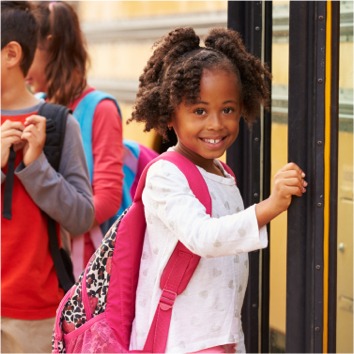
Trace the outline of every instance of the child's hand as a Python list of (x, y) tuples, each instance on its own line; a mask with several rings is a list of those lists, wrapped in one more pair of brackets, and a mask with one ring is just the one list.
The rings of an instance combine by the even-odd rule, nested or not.
[(274, 178), (274, 185), (270, 197), (256, 205), (256, 212), (258, 223), (260, 227), (266, 224), (289, 207), (293, 196), (301, 197), (306, 191), (307, 182), (304, 180), (305, 174), (299, 166), (292, 162), (287, 164), (277, 172)]
[(14, 122), (7, 119), (1, 126), (1, 169), (7, 164), (10, 152), (10, 148), (13, 144), (15, 152), (16, 151), (22, 148), (24, 144), (21, 138), (24, 128), (23, 124), (20, 122)]
[(27, 142), (23, 150), (23, 163), (27, 166), (37, 159), (42, 152), (45, 143), (46, 135), (46, 118), (38, 115), (33, 115), (26, 118), (25, 123), (25, 127), (22, 134), (21, 138)]
[(279, 209), (280, 212), (285, 211), (289, 207), (293, 195), (300, 197), (306, 192), (307, 183), (304, 179), (305, 175), (303, 171), (294, 163), (288, 163), (282, 168), (277, 172), (274, 178), (274, 187), (270, 197), (274, 204), (274, 208)]

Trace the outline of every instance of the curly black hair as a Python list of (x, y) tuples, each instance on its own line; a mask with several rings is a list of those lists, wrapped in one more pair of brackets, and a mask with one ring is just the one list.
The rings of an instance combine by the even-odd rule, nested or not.
[(145, 132), (154, 129), (165, 138), (168, 125), (171, 121), (174, 110), (184, 99), (187, 103), (195, 103), (200, 97), (200, 84), (203, 70), (221, 69), (234, 73), (239, 80), (243, 110), (242, 115), (245, 120), (251, 124), (258, 116), (260, 104), (267, 107), (269, 100), (269, 82), (271, 75), (266, 66), (262, 64), (260, 60), (247, 51), (242, 41), (240, 34), (230, 29), (222, 28), (212, 28), (204, 40), (205, 46), (200, 46), (200, 39), (192, 28), (176, 28), (154, 44), (154, 51), (139, 79), (139, 87), (132, 115), (128, 121), (145, 122)]

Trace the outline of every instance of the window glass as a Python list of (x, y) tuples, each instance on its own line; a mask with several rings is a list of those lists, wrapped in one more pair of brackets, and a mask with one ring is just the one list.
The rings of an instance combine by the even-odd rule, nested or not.
[(337, 353), (353, 353), (353, 1), (341, 1), (340, 8), (340, 37), (339, 94), (339, 142), (338, 146), (339, 150), (338, 157), (338, 228), (337, 263)]

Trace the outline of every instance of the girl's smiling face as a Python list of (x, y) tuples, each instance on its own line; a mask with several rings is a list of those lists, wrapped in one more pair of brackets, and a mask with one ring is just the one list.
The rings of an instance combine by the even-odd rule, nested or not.
[(200, 98), (196, 103), (188, 104), (184, 101), (176, 107), (172, 121), (172, 125), (178, 138), (177, 150), (196, 164), (210, 172), (215, 172), (215, 167), (213, 161), (216, 158), (220, 158), (236, 139), (239, 132), (239, 124), (242, 110), (241, 103), (241, 93), (239, 80), (233, 72), (218, 69), (210, 70), (204, 69), (200, 84)]

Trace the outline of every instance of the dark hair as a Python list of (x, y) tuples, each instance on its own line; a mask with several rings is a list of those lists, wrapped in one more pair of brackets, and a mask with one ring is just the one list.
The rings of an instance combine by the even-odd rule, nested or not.
[(49, 53), (49, 60), (45, 70), (47, 85), (48, 88), (46, 94), (49, 101), (67, 106), (75, 99), (80, 96), (87, 83), (86, 73), (89, 60), (86, 47), (86, 43), (81, 30), (78, 16), (72, 6), (65, 2), (61, 2), (37, 1), (34, 12), (39, 28), (39, 39), (38, 44)]
[(132, 116), (129, 121), (145, 122), (145, 131), (155, 130), (165, 138), (168, 124), (171, 120), (175, 108), (184, 100), (188, 103), (192, 103), (199, 99), (200, 93), (200, 83), (203, 70), (222, 69), (233, 73), (238, 77), (241, 91), (242, 109), (242, 117), (252, 124), (258, 115), (260, 104), (267, 106), (269, 99), (269, 84), (267, 79), (271, 79), (271, 74), (259, 59), (247, 52), (239, 34), (232, 30), (224, 28), (212, 28), (204, 40), (205, 47), (200, 47), (200, 39), (192, 28), (177, 28), (162, 38), (154, 45), (155, 49), (139, 79), (140, 83)]
[(22, 49), (23, 54), (20, 65), (22, 71), (25, 77), (32, 63), (37, 43), (37, 26), (34, 17), (31, 13), (31, 4), (27, 1), (1, 1), (1, 49), (3, 49), (6, 45), (12, 41), (18, 42)]

